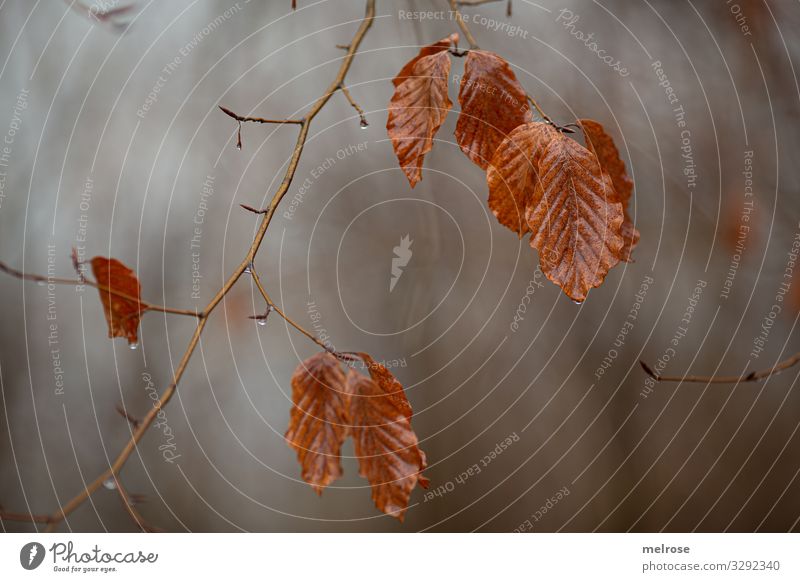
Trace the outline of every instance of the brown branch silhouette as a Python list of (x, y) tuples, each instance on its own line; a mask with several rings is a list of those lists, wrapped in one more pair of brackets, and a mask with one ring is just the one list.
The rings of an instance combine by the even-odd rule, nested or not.
[(796, 353), (772, 367), (755, 371), (739, 376), (705, 376), (695, 375), (673, 376), (663, 376), (658, 374), (645, 362), (640, 360), (640, 364), (646, 373), (657, 382), (683, 382), (706, 383), (728, 383), (755, 382), (779, 373), (794, 366), (800, 362), (800, 353)]
[[(0, 509), (0, 520), (10, 520), (47, 524), (47, 531), (52, 531), (109, 479), (114, 479), (119, 488), (118, 475), (137, 446), (156, 418), (159, 412), (172, 398), (201, 337), (210, 315), (241, 277), (252, 265), (276, 210), (289, 188), (295, 175), (308, 135), (311, 122), (328, 102), (335, 92), (341, 88), (357, 51), (375, 17), (375, 0), (367, 0), (365, 15), (350, 43), (335, 78), (302, 118), (298, 120), (285, 120), (276, 123), (291, 123), (299, 125), (300, 130), (284, 177), (269, 205), (264, 211), (259, 227), (249, 249), (239, 265), (202, 311), (196, 313), (141, 303), (150, 310), (197, 316), (198, 321), (193, 334), (168, 386), (134, 430), (131, 437), (111, 465), (76, 495), (51, 515), (37, 515), (6, 512)], [(2, 270), (19, 278), (38, 281), (47, 279), (37, 275), (28, 275), (4, 266)], [(94, 283), (95, 287), (127, 299), (137, 300)], [(227, 109), (222, 110), (239, 121), (258, 121), (239, 116)], [(65, 284), (80, 284), (84, 282), (64, 279), (58, 282)], [(317, 343), (316, 339), (297, 325), (292, 324)], [(277, 122), (264, 120), (265, 124)]]

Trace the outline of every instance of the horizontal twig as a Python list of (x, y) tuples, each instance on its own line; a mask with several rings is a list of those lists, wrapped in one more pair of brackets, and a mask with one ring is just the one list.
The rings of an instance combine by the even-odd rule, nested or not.
[(703, 376), (695, 375), (673, 376), (663, 376), (658, 374), (647, 364), (643, 361), (640, 361), (640, 365), (648, 375), (658, 382), (683, 382), (706, 383), (729, 383), (752, 382), (761, 380), (781, 372), (796, 365), (800, 360), (800, 353), (797, 353), (786, 359), (780, 362), (773, 367), (751, 372), (738, 376)]

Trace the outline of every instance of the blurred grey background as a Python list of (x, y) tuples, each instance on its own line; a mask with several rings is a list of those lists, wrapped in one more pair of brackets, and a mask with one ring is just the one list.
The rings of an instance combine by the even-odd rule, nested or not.
[[(631, 264), (618, 266), (581, 307), (536, 273), (537, 255), (487, 212), (485, 176), (453, 144), (457, 103), (427, 157), (422, 182), (412, 191), (398, 167), (384, 129), (392, 78), (417, 49), (457, 30), (445, 2), (377, 1), (377, 17), (346, 80), (370, 123), (364, 130), (343, 95), (336, 95), (315, 120), (296, 177), (255, 263), (271, 295), (300, 323), (344, 350), (368, 351), (379, 360), (401, 360), (394, 372), (406, 387), (435, 495), (416, 490), (404, 525), (376, 511), (352, 457), (344, 461), (345, 476), (318, 497), (301, 481), (298, 463), (282, 437), (289, 419), (291, 371), (317, 348), (275, 316), (262, 328), (247, 317), (265, 310), (249, 279), (243, 278), (213, 317), (161, 426), (151, 429), (121, 474), (128, 489), (148, 499), (137, 507), (152, 524), (171, 531), (659, 531), (798, 531), (800, 515), (798, 367), (756, 384), (649, 384), (637, 361), (666, 359), (663, 374), (734, 374), (771, 365), (799, 349), (800, 277), (791, 246), (800, 232), (798, 32), (800, 9), (795, 1), (514, 1), (510, 18), (504, 1), (463, 8), (480, 46), (508, 58), (525, 88), (562, 124), (584, 116), (600, 120), (614, 136), (637, 186), (631, 212), (642, 237)], [(276, 190), (296, 136), (296, 126), (245, 126), (242, 151), (236, 150), (236, 124), (216, 107), (272, 118), (300, 116), (329, 83), (365, 9), (362, 1), (301, 1), (293, 14), (288, 0), (138, 2), (109, 20), (90, 16), (127, 3), (103, 2), (81, 8), (56, 0), (0, 1), (0, 260), (29, 272), (71, 276), (70, 250), (119, 258), (138, 272), (145, 300), (185, 309), (204, 305), (246, 252), (258, 221), (238, 205), (263, 206)], [(48, 287), (0, 276), (0, 504), (9, 511), (51, 513), (106, 468), (131, 434), (115, 405), (141, 417), (170, 379), (194, 326), (189, 318), (151, 313), (143, 318), (139, 350), (109, 339), (96, 291)], [(115, 492), (100, 488), (60, 529), (78, 531), (135, 531)], [(413, 240), (411, 260), (390, 293), (392, 250), (406, 234)], [(3, 531), (31, 531), (32, 525), (3, 521)], [(427, 21), (407, 15), (419, 10), (446, 12)], [(512, 444), (492, 458), (492, 451), (510, 436)], [(600, 59), (619, 61), (627, 76)], [(458, 477), (478, 463), (481, 473)]]

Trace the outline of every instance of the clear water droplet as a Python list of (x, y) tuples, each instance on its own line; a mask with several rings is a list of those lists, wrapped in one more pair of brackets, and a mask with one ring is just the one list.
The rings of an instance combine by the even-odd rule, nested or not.
[(244, 270), (244, 273), (247, 274), (252, 274), (253, 270), (254, 270), (254, 266), (252, 262), (250, 262), (246, 267)]
[(579, 306), (583, 304), (583, 301), (573, 300), (573, 302), (574, 304)]
[(39, 280), (35, 283), (39, 286), (45, 286), (45, 281), (43, 280)]
[(360, 127), (362, 130), (367, 129), (369, 125), (366, 119), (362, 118), (360, 122)]
[(115, 479), (112, 477), (110, 477), (103, 482), (103, 486), (108, 490), (116, 490), (117, 487)]
[(267, 322), (266, 319), (259, 319), (258, 321), (257, 319), (257, 324), (260, 326), (266, 326)]
[(138, 343), (134, 342), (129, 344), (129, 349), (133, 350), (137, 350), (138, 348)]

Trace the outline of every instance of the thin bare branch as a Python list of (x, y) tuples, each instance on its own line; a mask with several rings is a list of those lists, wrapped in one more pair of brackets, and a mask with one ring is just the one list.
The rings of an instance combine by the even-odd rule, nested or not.
[(242, 116), (221, 105), (220, 104), (219, 109), (232, 118), (240, 122), (251, 122), (265, 124), (304, 124), (304, 119), (270, 119), (248, 116)]
[(780, 362), (773, 367), (751, 372), (740, 376), (700, 376), (696, 375), (674, 376), (662, 376), (654, 372), (652, 368), (643, 361), (639, 362), (646, 373), (657, 382), (676, 382), (713, 383), (729, 383), (752, 382), (759, 381), (770, 376), (775, 375), (785, 370), (794, 366), (800, 362), (800, 353), (797, 353), (786, 359)]
[(368, 127), (368, 123), (366, 119), (364, 110), (359, 106), (353, 98), (348, 89), (343, 82), (339, 87), (341, 91), (345, 96), (351, 105), (356, 111), (360, 117), (360, 124), (362, 128)]
[(458, 25), (462, 31), (468, 43), (471, 50), (480, 50), (476, 40), (469, 29), (458, 7), (459, 3), (458, 0), (449, 0), (450, 7), (452, 12), (455, 16)]
[(134, 506), (134, 498), (142, 496), (130, 495), (123, 486), (119, 478), (115, 476), (114, 478), (115, 488), (124, 507), (127, 513), (140, 529), (143, 533), (152, 533), (163, 532), (162, 529), (154, 527), (144, 520), (140, 513)]
[(251, 266), (250, 273), (255, 284), (268, 306), (268, 310), (267, 314), (263, 316), (256, 316), (255, 319), (265, 319), (270, 310), (274, 311), (293, 327), (323, 349), (332, 353), (333, 350), (327, 345), (310, 332), (306, 330), (285, 314), (272, 300), (264, 288), (254, 267)]
[(181, 359), (174, 372), (172, 381), (155, 402), (111, 465), (51, 516), (26, 516), (22, 514), (0, 513), (0, 518), (7, 519), (23, 516), (25, 521), (48, 524), (47, 531), (53, 531), (57, 525), (82, 504), (108, 479), (117, 477), (142, 438), (153, 424), (159, 412), (172, 398), (194, 352), (211, 314), (252, 263), (261, 245), (278, 205), (288, 191), (296, 172), (308, 136), (310, 123), (327, 103), (342, 84), (363, 39), (373, 22), (375, 11), (375, 0), (367, 0), (365, 14), (351, 42), (334, 79), (301, 120), (288, 120), (289, 123), (298, 123), (301, 127), (284, 177), (263, 217), (249, 249), (239, 265), (198, 316), (197, 324)]
[(18, 279), (33, 281), (40, 283), (62, 285), (78, 286), (87, 285), (95, 288), (104, 292), (139, 304), (141, 312), (151, 311), (190, 316), (201, 318), (203, 313), (196, 310), (173, 308), (149, 303), (142, 301), (138, 298), (116, 290), (109, 287), (90, 280), (82, 276), (80, 279), (71, 279), (45, 276), (36, 274), (29, 274), (12, 268), (4, 263), (0, 262), (0, 270)]

